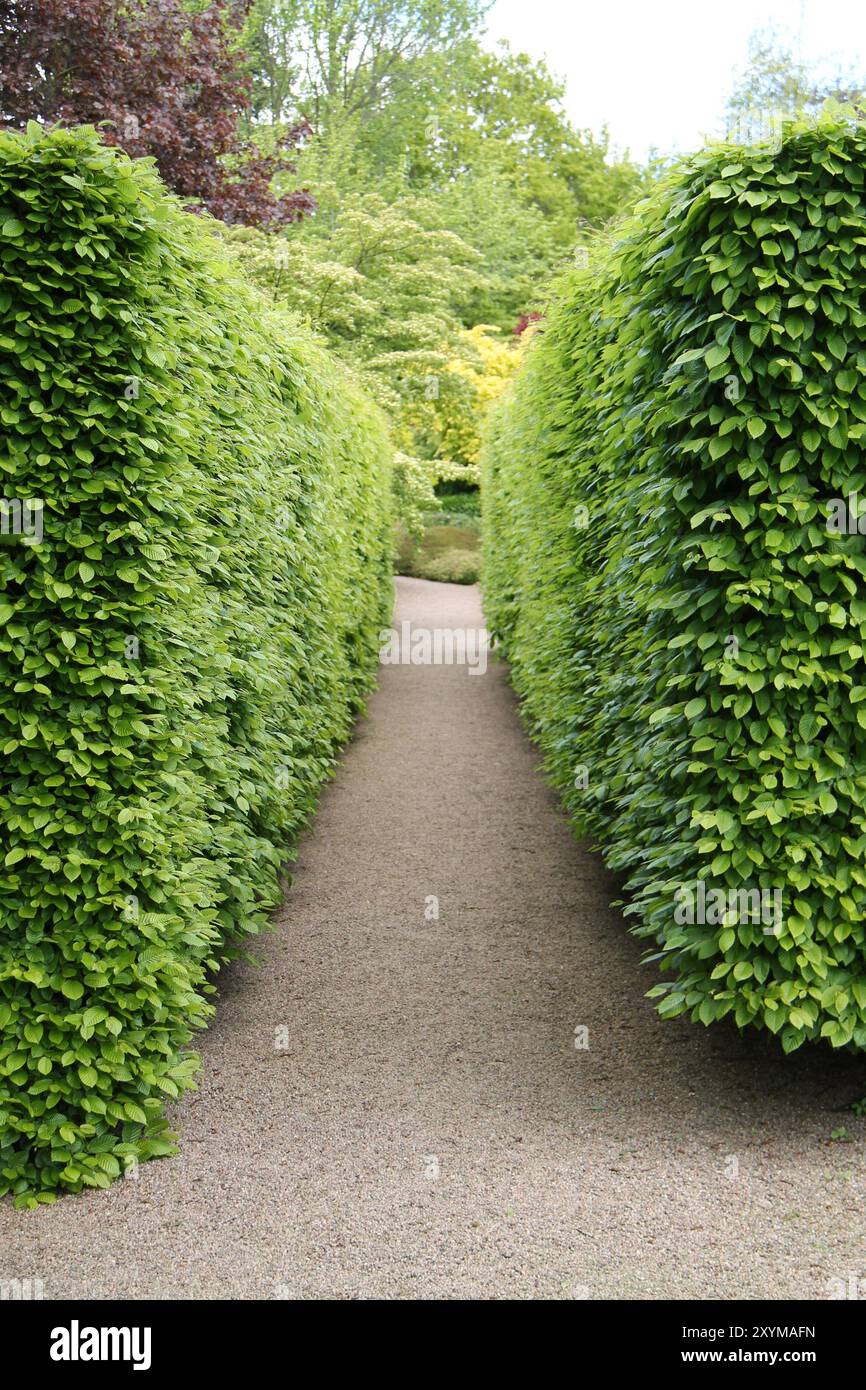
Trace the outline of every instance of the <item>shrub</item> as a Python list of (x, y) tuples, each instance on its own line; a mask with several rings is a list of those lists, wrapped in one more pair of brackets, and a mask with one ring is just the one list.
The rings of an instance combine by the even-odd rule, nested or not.
[(474, 466), (478, 464), (483, 424), (490, 407), (500, 396), (519, 365), (523, 344), (512, 336), (502, 341), (496, 326), (478, 325), (462, 332), (466, 353), (448, 363), (448, 371), (464, 381), (470, 389), (467, 394), (446, 397), (442, 413), (438, 451), (447, 457)]
[(418, 577), (441, 582), (465, 584), (472, 584), (477, 582), (480, 576), (481, 564), (481, 553), (476, 550), (449, 549), (438, 555), (415, 564), (412, 572)]
[(787, 127), (780, 149), (711, 146), (677, 168), (587, 269), (569, 272), (511, 396), (496, 412), (484, 459), (485, 583), (488, 622), (510, 662), (527, 718), (577, 827), (601, 838), (609, 865), (624, 872), (637, 932), (659, 944), (655, 959), (672, 977), (653, 989), (662, 1013), (769, 1028), (788, 1050), (821, 1036), (835, 1046), (866, 1046), (866, 866), (866, 675), (866, 557), (863, 535), (833, 532), (834, 502), (866, 488), (862, 441), (866, 432), (866, 201), (866, 130), (839, 119)]
[(420, 540), (425, 530), (425, 509), (434, 507), (437, 501), (434, 489), (434, 477), (429, 464), (398, 451), (395, 453), (392, 477), (394, 514), (409, 538), (414, 541)]
[(0, 250), (5, 278), (0, 307), (0, 368), (6, 441), (0, 463), (10, 518), (13, 499), (42, 499), (42, 535), (6, 535), (0, 620), (0, 818), (5, 836), (0, 878), (0, 1188), (28, 1206), (63, 1190), (106, 1185), (128, 1164), (168, 1150), (161, 1105), (190, 1086), (197, 1059), (183, 1048), (211, 1014), (209, 973), (268, 919), (288, 845), (305, 822), (374, 675), (378, 633), (390, 609), (389, 459), (380, 415), (318, 345), (238, 278), (205, 220), (184, 214), (151, 169), (101, 145), (93, 130), (44, 133), (34, 125), (25, 136), (0, 134)]
[[(479, 490), (463, 491), (456, 489), (437, 489), (436, 499), (437, 509), (431, 516), (446, 516), (461, 519), (455, 524), (461, 524), (468, 519), (471, 525), (480, 526), (481, 503)], [(430, 521), (430, 515), (426, 520)]]
[(477, 465), (465, 465), (442, 459), (423, 460), (396, 451), (392, 473), (393, 481), (393, 506), (396, 519), (408, 537), (415, 541), (420, 541), (429, 522), (429, 517), (455, 498), (468, 511), (478, 509), (478, 484), (481, 476)]
[(443, 500), (449, 504), (449, 510), (436, 510), (425, 514), (425, 522), (428, 528), (456, 528), (474, 536), (480, 536), (481, 530), (480, 505), (479, 499), (472, 499), (473, 503), (479, 502), (479, 510), (470, 512), (450, 509), (450, 504), (457, 501), (457, 497), (448, 497)]
[(454, 555), (458, 556), (457, 565), (467, 572), (468, 577), (463, 582), (477, 582), (481, 563), (479, 526), (476, 519), (468, 518), (466, 524), (456, 522), (449, 514), (438, 521), (432, 513), (428, 524), (420, 541), (414, 539), (401, 529), (397, 563), (398, 573), (423, 578), (442, 578), (442, 566), (437, 564), (432, 572), (430, 566), (447, 555), (446, 570), (454, 567)]

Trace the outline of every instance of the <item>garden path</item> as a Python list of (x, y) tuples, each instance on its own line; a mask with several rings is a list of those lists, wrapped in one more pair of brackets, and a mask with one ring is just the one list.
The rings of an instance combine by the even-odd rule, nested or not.
[[(864, 1091), (862, 1062), (816, 1050), (781, 1059), (769, 1039), (660, 1019), (645, 997), (654, 970), (609, 903), (617, 888), (594, 851), (576, 842), (540, 773), (501, 665), (493, 661), (482, 676), (460, 666), (389, 665), (302, 846), (294, 879), (272, 932), (254, 945), (259, 966), (239, 960), (222, 974), (216, 1023), (201, 1040), (201, 1087), (174, 1109), (181, 1154), (142, 1167), (137, 1178), (27, 1213), (0, 1205), (0, 1278), (41, 1277), (48, 1298), (814, 1298), (866, 1273), (863, 1145), (830, 1140), (843, 1125), (859, 1140), (865, 1124), (840, 1108)], [(477, 589), (399, 579), (397, 618), (423, 628), (477, 629), (481, 622)]]

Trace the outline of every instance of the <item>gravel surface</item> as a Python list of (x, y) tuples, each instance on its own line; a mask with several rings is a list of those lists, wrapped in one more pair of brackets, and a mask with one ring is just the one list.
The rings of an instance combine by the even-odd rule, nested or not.
[[(844, 1107), (866, 1091), (864, 1063), (816, 1049), (783, 1060), (768, 1039), (659, 1019), (644, 994), (656, 977), (610, 902), (617, 888), (590, 847), (577, 844), (537, 769), (538, 757), (520, 727), (504, 670), (493, 661), (483, 676), (459, 666), (389, 666), (322, 803), (274, 931), (254, 946), (260, 966), (238, 961), (223, 973), (217, 1020), (200, 1044), (205, 1066), (199, 1090), (174, 1109), (181, 1155), (143, 1166), (138, 1178), (28, 1213), (0, 1203), (0, 1278), (42, 1278), (46, 1298), (520, 1298), (827, 1298), (837, 1281), (866, 1276), (864, 1125)], [(477, 589), (399, 579), (397, 617), (427, 628), (477, 628), (481, 621)], [(830, 1140), (844, 1126), (853, 1142)]]

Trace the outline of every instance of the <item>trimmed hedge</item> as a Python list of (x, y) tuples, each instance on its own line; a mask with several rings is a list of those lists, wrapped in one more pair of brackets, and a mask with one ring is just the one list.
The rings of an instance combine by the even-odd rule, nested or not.
[(484, 457), (485, 587), (488, 622), (510, 662), (528, 721), (575, 825), (601, 839), (608, 864), (624, 873), (636, 931), (660, 947), (652, 956), (670, 976), (652, 990), (662, 1013), (769, 1028), (789, 1051), (809, 1039), (866, 1047), (866, 548), (863, 535), (833, 528), (840, 500), (866, 491), (866, 129), (839, 120), (787, 127), (780, 149), (712, 146), (679, 165), (586, 269), (568, 273), (514, 390), (492, 420)]
[(28, 1206), (67, 1189), (106, 1185), (130, 1163), (171, 1150), (161, 1107), (191, 1085), (198, 1059), (184, 1047), (211, 1014), (209, 973), (268, 919), (289, 845), (303, 826), (375, 675), (380, 627), (390, 619), (390, 456), (383, 418), (314, 340), (239, 278), (206, 221), (184, 213), (149, 166), (104, 148), (92, 130), (43, 132), (33, 125), (25, 136), (0, 134), (0, 368), (4, 438), (0, 463), (4, 499), (42, 499), (41, 534), (6, 534), (0, 554), (0, 825), (0, 1188)]

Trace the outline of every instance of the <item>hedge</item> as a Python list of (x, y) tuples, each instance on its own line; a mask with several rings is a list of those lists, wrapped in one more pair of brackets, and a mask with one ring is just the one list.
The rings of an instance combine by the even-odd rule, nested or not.
[(26, 135), (0, 134), (0, 355), (4, 518), (0, 622), (0, 1189), (25, 1205), (52, 1200), (58, 1190), (105, 1185), (136, 1162), (172, 1149), (161, 1108), (191, 1085), (198, 1059), (185, 1046), (212, 1014), (213, 970), (264, 924), (279, 895), (278, 875), (374, 677), (380, 631), (390, 608), (389, 449), (383, 419), (320, 345), (240, 279), (205, 220), (184, 213), (149, 166), (105, 148), (91, 129), (45, 132), (32, 125)]
[(662, 1014), (767, 1027), (789, 1051), (812, 1038), (858, 1049), (866, 1047), (866, 664), (866, 551), (855, 521), (857, 492), (866, 497), (866, 130), (839, 117), (814, 125), (788, 124), (779, 146), (711, 146), (680, 164), (583, 268), (566, 274), (513, 392), (490, 424), (484, 458), (485, 593), (488, 623), (509, 661), (527, 719), (577, 829), (598, 839), (610, 867), (622, 873), (635, 932), (652, 941), (664, 978), (651, 991)]

